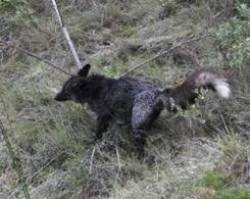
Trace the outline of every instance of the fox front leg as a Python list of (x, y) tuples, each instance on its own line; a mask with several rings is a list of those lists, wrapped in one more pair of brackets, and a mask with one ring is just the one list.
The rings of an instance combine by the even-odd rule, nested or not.
[(138, 130), (134, 130), (133, 133), (135, 145), (137, 153), (138, 160), (139, 159), (143, 159), (145, 156), (145, 149), (144, 149), (146, 142), (146, 135), (144, 130), (142, 130), (136, 129)]
[(97, 126), (95, 138), (96, 140), (100, 140), (102, 137), (104, 132), (107, 131), (108, 128), (111, 120), (111, 116), (109, 115), (100, 115), (99, 117), (98, 115), (97, 122)]

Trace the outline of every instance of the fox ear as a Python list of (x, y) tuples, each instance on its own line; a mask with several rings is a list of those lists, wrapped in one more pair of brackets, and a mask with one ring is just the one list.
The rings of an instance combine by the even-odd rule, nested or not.
[(84, 64), (83, 68), (78, 71), (78, 75), (82, 77), (86, 77), (88, 74), (91, 67), (91, 66), (89, 63), (85, 65)]

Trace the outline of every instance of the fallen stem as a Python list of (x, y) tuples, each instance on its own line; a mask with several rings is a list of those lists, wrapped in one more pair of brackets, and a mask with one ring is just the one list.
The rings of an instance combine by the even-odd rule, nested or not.
[[(53, 5), (54, 10), (55, 10), (58, 21), (61, 28), (64, 36), (69, 46), (70, 50), (72, 54), (77, 67), (79, 68), (77, 69), (81, 69), (82, 68), (82, 64), (80, 60), (76, 50), (73, 42), (71, 38), (67, 28), (64, 23), (63, 20), (62, 16), (58, 8), (57, 4), (55, 0), (51, 0)], [(86, 56), (85, 54), (85, 58), (86, 60)]]
[(182, 46), (185, 44), (191, 43), (195, 41), (197, 41), (204, 38), (209, 36), (210, 35), (207, 34), (203, 35), (199, 37), (194, 38), (183, 41), (162, 52), (160, 52), (154, 56), (149, 59), (145, 60), (144, 62), (140, 63), (133, 67), (123, 74), (122, 75), (122, 76), (126, 76), (127, 75), (133, 71), (152, 61), (163, 55), (165, 55)]
[(92, 172), (93, 160), (95, 153), (96, 149), (95, 145), (94, 147), (91, 155), (90, 164), (89, 171), (90, 175)]
[(58, 66), (48, 60), (44, 59), (37, 55), (36, 55), (33, 53), (29, 51), (15, 45), (11, 43), (3, 41), (0, 41), (0, 43), (8, 47), (14, 48), (15, 49), (31, 57), (36, 58), (36, 59), (45, 63), (55, 69), (67, 75), (72, 76), (72, 74), (64, 70)]

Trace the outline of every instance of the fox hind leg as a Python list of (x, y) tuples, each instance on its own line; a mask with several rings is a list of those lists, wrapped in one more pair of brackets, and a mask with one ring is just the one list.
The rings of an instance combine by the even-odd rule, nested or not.
[(157, 97), (157, 92), (145, 91), (139, 94), (138, 94), (136, 98), (135, 99), (132, 111), (131, 124), (135, 143), (136, 149), (138, 153), (139, 158), (143, 157), (145, 154), (144, 148), (146, 141), (146, 132), (151, 126), (153, 122), (158, 116), (159, 115), (162, 108), (156, 101)]

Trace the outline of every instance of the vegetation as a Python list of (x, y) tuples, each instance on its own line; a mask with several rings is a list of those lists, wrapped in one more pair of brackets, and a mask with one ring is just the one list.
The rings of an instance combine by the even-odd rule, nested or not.
[[(24, 198), (23, 183), (27, 184), (31, 198), (73, 198), (158, 198), (249, 199), (250, 173), (250, 128), (249, 124), (250, 116), (250, 36), (250, 6), (248, 1), (240, 0), (205, 1), (159, 0), (116, 1), (112, 0), (99, 1), (79, 0), (72, 1), (62, 0), (57, 3), (81, 58), (86, 53), (93, 67), (92, 72), (97, 72), (112, 77), (118, 77), (138, 64), (174, 46), (191, 38), (199, 38), (153, 60), (130, 72), (130, 76), (144, 76), (162, 87), (177, 84), (184, 79), (183, 75), (200, 66), (213, 67), (228, 78), (233, 91), (232, 97), (226, 101), (221, 101), (213, 96), (198, 100), (197, 105), (190, 110), (173, 115), (164, 112), (151, 130), (146, 149), (149, 155), (143, 162), (137, 160), (130, 132), (122, 126), (114, 124), (100, 143), (94, 144), (95, 116), (88, 108), (72, 103), (61, 104), (54, 101), (54, 96), (68, 76), (44, 63), (9, 46), (13, 44), (52, 62), (67, 72), (76, 73), (76, 69), (67, 45), (54, 14), (50, 0), (0, 0), (0, 117), (15, 152), (18, 156), (23, 170), (23, 180), (14, 168), (4, 139), (0, 135), (0, 198)], [(150, 159), (154, 155), (154, 162)]]

